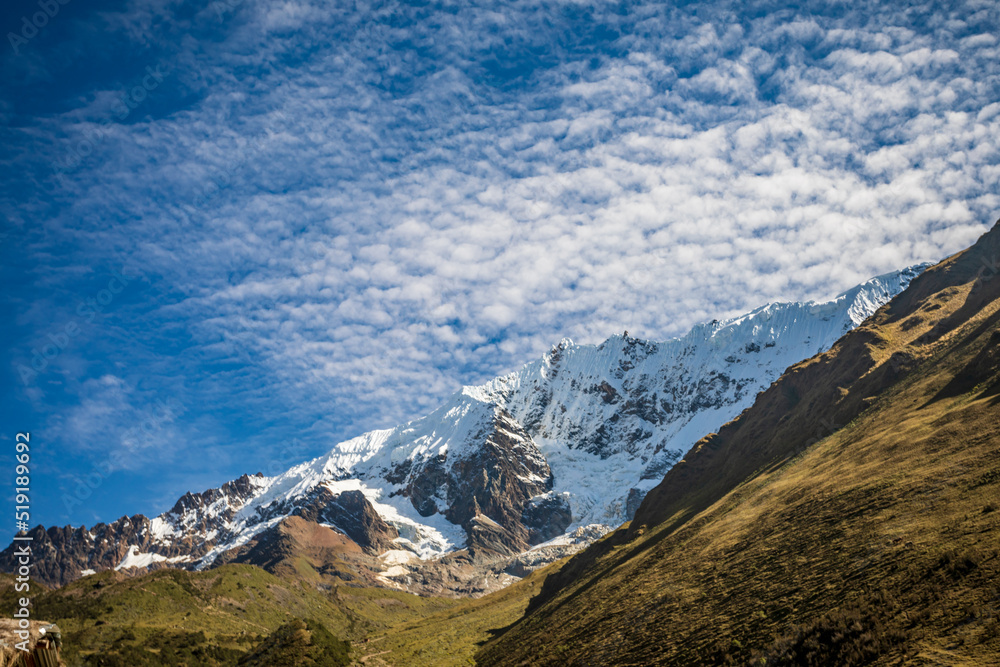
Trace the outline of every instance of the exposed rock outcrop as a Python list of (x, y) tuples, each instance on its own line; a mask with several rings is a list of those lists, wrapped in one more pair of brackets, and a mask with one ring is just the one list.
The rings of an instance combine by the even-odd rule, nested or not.
[(305, 502), (297, 507), (291, 514), (315, 522), (331, 524), (346, 535), (364, 550), (371, 553), (379, 553), (393, 547), (393, 539), (399, 536), (397, 529), (384, 521), (361, 491), (351, 490), (335, 494), (326, 487), (317, 487), (307, 498)]

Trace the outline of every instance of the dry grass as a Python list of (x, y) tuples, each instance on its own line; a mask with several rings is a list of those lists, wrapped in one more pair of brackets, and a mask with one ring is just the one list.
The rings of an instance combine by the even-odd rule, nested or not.
[[(698, 446), (641, 508), (635, 522), (562, 567), (532, 604), (526, 617), (476, 655), (486, 665), (814, 664), (1000, 664), (1000, 436), (1000, 315), (1000, 284), (973, 287), (977, 249), (940, 264), (910, 290), (828, 353), (793, 367), (747, 414)], [(822, 441), (809, 438), (826, 423)], [(1000, 247), (1000, 228), (989, 241)]]
[(444, 667), (475, 664), (474, 653), (493, 636), (496, 629), (506, 627), (522, 617), (530, 598), (538, 592), (548, 573), (558, 568), (558, 562), (502, 590), (482, 598), (466, 600), (454, 607), (392, 628), (386, 633), (371, 637), (368, 642), (358, 645), (358, 663), (381, 667), (392, 665), (414, 665)]

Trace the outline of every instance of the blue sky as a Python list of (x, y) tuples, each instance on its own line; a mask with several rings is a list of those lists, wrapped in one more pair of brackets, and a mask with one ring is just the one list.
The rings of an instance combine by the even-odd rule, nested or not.
[(70, 0), (40, 19), (38, 1), (3, 4), (0, 92), (3, 319), (2, 437), (30, 429), (35, 447), (33, 523), (87, 525), (138, 512), (157, 515), (186, 490), (202, 490), (247, 472), (275, 472), (359, 433), (422, 415), (463, 384), (479, 382), (531, 360), (564, 336), (595, 343), (622, 329), (656, 340), (680, 334), (697, 322), (738, 314), (770, 300), (823, 299), (879, 273), (948, 255), (970, 244), (998, 217), (1000, 161), (1000, 13), (995, 3), (856, 3), (308, 2), (137, 0), (106, 2)]

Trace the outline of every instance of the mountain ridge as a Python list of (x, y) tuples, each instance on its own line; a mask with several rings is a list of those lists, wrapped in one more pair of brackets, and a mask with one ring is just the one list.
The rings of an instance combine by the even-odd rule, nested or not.
[(997, 506), (1000, 460), (996, 428), (1000, 411), (1000, 283), (988, 269), (1000, 256), (1000, 222), (972, 247), (926, 270), (902, 293), (827, 351), (792, 366), (738, 418), (700, 440), (644, 499), (631, 522), (568, 560), (548, 576), (521, 619), (503, 630), (475, 656), (485, 665), (629, 664), (901, 664), (991, 664), (1000, 649), (998, 619), (987, 611), (1000, 600)]
[[(151, 519), (137, 515), (91, 529), (32, 529), (40, 555), (39, 579), (56, 585), (100, 569), (205, 568), (276, 530), (286, 516), (298, 515), (345, 533), (373, 556), (403, 550), (425, 560), (459, 552), (466, 561), (484, 563), (515, 558), (592, 524), (608, 530), (629, 518), (644, 496), (696, 440), (737, 416), (789, 365), (830, 346), (882, 304), (906, 288), (928, 265), (919, 265), (872, 279), (825, 302), (767, 304), (739, 317), (698, 325), (683, 337), (657, 343), (617, 334), (599, 345), (575, 345), (566, 338), (539, 359), (482, 385), (464, 388), (431, 414), (395, 428), (373, 431), (336, 445), (329, 453), (272, 478), (249, 474), (200, 494), (184, 494), (168, 512)], [(386, 567), (404, 587), (416, 576), (408, 562)]]

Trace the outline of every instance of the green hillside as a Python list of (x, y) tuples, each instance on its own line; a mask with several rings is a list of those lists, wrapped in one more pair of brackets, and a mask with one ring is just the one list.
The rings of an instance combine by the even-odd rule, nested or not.
[[(274, 644), (270, 634), (297, 619), (315, 619), (336, 638), (355, 643), (372, 634), (383, 634), (388, 627), (452, 607), (457, 601), (440, 598), (423, 598), (403, 592), (377, 588), (357, 588), (340, 585), (320, 587), (307, 578), (277, 577), (253, 565), (227, 565), (204, 572), (162, 570), (132, 578), (111, 571), (92, 575), (55, 590), (35, 593), (33, 617), (57, 623), (63, 631), (65, 661), (71, 665), (165, 665), (182, 664), (196, 657), (201, 665), (232, 665), (262, 644)], [(13, 609), (14, 592), (7, 576), (0, 602)]]
[[(1000, 257), (1000, 225), (971, 248), (926, 271), (909, 289), (825, 353), (793, 366), (740, 417), (700, 441), (646, 498), (632, 522), (576, 556), (554, 564), (497, 593), (471, 601), (425, 598), (385, 589), (354, 587), (321, 573), (330, 555), (300, 548), (283, 551), (274, 575), (252, 565), (229, 564), (206, 572), (157, 571), (135, 579), (107, 571), (35, 597), (34, 617), (60, 623), (69, 665), (469, 665), (891, 665), (1000, 665), (1000, 278), (990, 272)], [(7, 577), (1, 598), (12, 609), (14, 597)]]
[(482, 598), (465, 600), (454, 606), (419, 619), (399, 624), (387, 632), (372, 636), (361, 648), (360, 658), (368, 664), (382, 667), (390, 665), (425, 665), (437, 667), (447, 667), (475, 664), (474, 653), (497, 633), (499, 628), (507, 627), (522, 617), (531, 598), (538, 593), (547, 576), (559, 569), (560, 561), (533, 573), (513, 585)]

